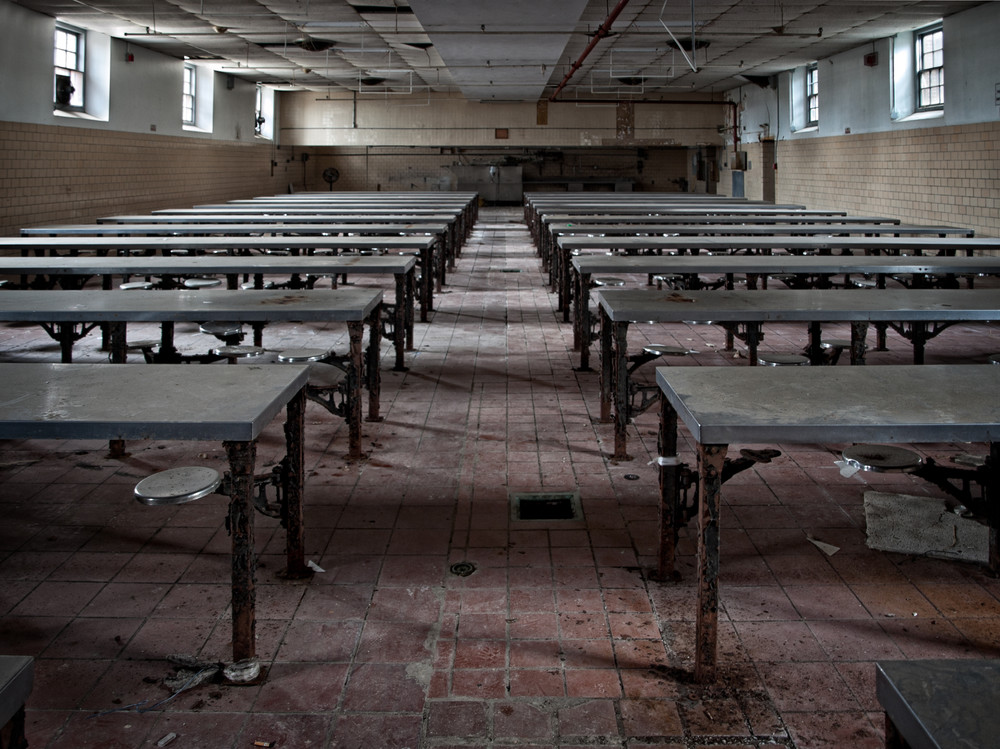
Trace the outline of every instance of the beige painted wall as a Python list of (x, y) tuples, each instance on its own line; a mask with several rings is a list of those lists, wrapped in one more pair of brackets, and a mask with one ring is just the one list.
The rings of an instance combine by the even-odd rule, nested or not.
[[(718, 127), (724, 123), (730, 106), (723, 102), (693, 99), (677, 103), (636, 103), (634, 109), (634, 130), (631, 138), (619, 138), (616, 128), (616, 103), (547, 102), (543, 125), (536, 104), (519, 102), (486, 104), (455, 98), (392, 96), (381, 98), (329, 98), (308, 92), (284, 93), (280, 99), (280, 123), (291, 123), (280, 128), (279, 143), (302, 146), (439, 146), (443, 144), (462, 147), (483, 146), (573, 147), (614, 145), (623, 143), (653, 145), (722, 145)], [(498, 130), (506, 132), (506, 137), (498, 137)]]

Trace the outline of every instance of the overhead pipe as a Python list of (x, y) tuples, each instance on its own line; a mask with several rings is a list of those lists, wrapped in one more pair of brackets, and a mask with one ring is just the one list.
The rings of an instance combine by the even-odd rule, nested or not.
[(614, 22), (623, 9), (628, 4), (629, 0), (620, 0), (616, 6), (601, 25), (588, 45), (578, 59), (572, 64), (571, 68), (566, 75), (557, 88), (549, 98), (549, 101), (555, 101), (557, 96), (569, 81), (574, 74), (580, 67), (585, 59), (601, 39), (605, 38), (610, 32), (611, 27)]

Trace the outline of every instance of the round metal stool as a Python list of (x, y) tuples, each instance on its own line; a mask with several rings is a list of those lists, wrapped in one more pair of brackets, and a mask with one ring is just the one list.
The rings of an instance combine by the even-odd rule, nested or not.
[(877, 288), (877, 282), (872, 279), (863, 279), (865, 278), (858, 279), (852, 278), (848, 280), (847, 285), (852, 288), (871, 289)]
[(910, 450), (892, 445), (858, 444), (843, 450), (842, 455), (845, 462), (852, 467), (860, 470), (876, 472), (905, 471), (914, 469), (920, 466), (922, 461), (918, 454)]
[(617, 277), (596, 277), (592, 279), (593, 285), (599, 287), (607, 286), (614, 287), (625, 286), (625, 280)]
[(658, 290), (662, 290), (665, 283), (669, 289), (675, 289), (685, 281), (682, 275), (674, 274), (657, 274), (652, 277), (652, 280), (656, 282), (657, 288)]
[(278, 361), (282, 363), (297, 363), (316, 362), (324, 360), (333, 354), (333, 349), (305, 348), (299, 349), (290, 349), (279, 352), (278, 357)]
[(173, 505), (193, 501), (213, 493), (221, 485), (222, 477), (218, 471), (210, 467), (196, 466), (185, 466), (166, 470), (152, 475), (140, 481), (134, 488), (134, 495), (137, 501), (148, 506)]
[(263, 355), (266, 351), (264, 348), (255, 346), (245, 345), (227, 345), (212, 349), (212, 354), (221, 357), (226, 358), (229, 364), (236, 364), (238, 359), (251, 358), (255, 358)]
[(850, 350), (852, 344), (850, 339), (829, 339), (820, 341), (820, 347), (826, 354), (826, 363), (830, 365), (836, 365), (844, 350)]
[(206, 278), (188, 278), (183, 281), (183, 285), (187, 288), (197, 290), (197, 289), (210, 288), (220, 286), (222, 282), (220, 279)]
[(224, 322), (210, 322), (202, 323), (199, 327), (200, 333), (210, 334), (223, 341), (228, 345), (233, 345), (245, 335), (241, 324), (237, 322)]
[(801, 354), (787, 353), (758, 353), (758, 364), (764, 366), (810, 366), (809, 358)]
[(661, 344), (648, 344), (641, 349), (645, 353), (660, 356), (686, 356), (693, 352), (688, 349), (683, 347)]
[[(254, 281), (248, 281), (240, 284), (240, 290), (254, 290), (256, 287)], [(276, 286), (273, 281), (265, 281), (261, 288), (264, 289), (272, 289)]]

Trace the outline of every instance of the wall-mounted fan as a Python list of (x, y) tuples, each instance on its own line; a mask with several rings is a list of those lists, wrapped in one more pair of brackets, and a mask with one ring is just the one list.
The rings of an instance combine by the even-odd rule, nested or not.
[(332, 186), (340, 178), (339, 170), (334, 167), (326, 167), (322, 173), (322, 179), (329, 184), (332, 192)]

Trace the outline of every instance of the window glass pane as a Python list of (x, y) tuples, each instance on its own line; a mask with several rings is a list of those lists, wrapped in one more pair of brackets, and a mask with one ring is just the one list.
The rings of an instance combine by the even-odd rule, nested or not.
[(182, 113), (182, 121), (187, 124), (193, 124), (195, 120), (196, 75), (194, 66), (185, 65), (183, 72)]
[(935, 29), (917, 34), (916, 41), (917, 89), (918, 99), (917, 104), (918, 108), (935, 108), (943, 106), (944, 100), (943, 56), (943, 30)]

